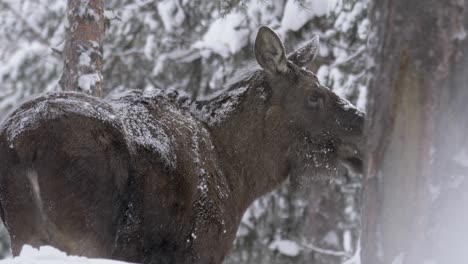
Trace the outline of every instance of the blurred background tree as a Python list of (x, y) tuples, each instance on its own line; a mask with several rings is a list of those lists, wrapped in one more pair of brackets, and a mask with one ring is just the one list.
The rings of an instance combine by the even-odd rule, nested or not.
[[(336, 93), (349, 99), (359, 107), (364, 108), (367, 91), (366, 58), (366, 42), (369, 23), (367, 19), (368, 0), (274, 0), (270, 1), (250, 0), (219, 0), (213, 1), (191, 0), (106, 0), (105, 4), (106, 32), (104, 43), (102, 92), (104, 96), (130, 89), (140, 89), (150, 91), (156, 89), (171, 89), (184, 90), (195, 99), (207, 98), (214, 93), (225, 88), (230, 79), (255, 64), (252, 47), (257, 29), (260, 25), (269, 25), (283, 38), (287, 51), (292, 51), (316, 35), (321, 38), (320, 54), (313, 69), (323, 84), (333, 89)], [(278, 190), (256, 201), (244, 216), (232, 253), (225, 263), (359, 263), (357, 243), (360, 223), (359, 210), (361, 186), (361, 175), (352, 175), (343, 170), (342, 176), (334, 179), (324, 179), (308, 183), (304, 190), (292, 190), (287, 183)], [(0, 0), (0, 103), (0, 122), (6, 113), (30, 95), (35, 93), (60, 90), (58, 83), (63, 67), (62, 53), (64, 46), (66, 29), (69, 24), (66, 17), (66, 1), (50, 0)]]
[(466, 30), (468, 26), (468, 0), (417, 0), (413, 1), (399, 0), (385, 0), (372, 3), (371, 19), (372, 23), (370, 53), (372, 64), (368, 109), (366, 170), (364, 204), (365, 213), (362, 240), (362, 263), (381, 264), (448, 263), (454, 264), (468, 263), (467, 239), (468, 231), (468, 134), (468, 86), (468, 40)]

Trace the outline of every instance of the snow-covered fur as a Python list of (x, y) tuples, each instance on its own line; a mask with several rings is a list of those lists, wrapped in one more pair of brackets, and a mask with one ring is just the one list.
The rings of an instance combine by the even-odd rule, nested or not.
[(303, 48), (286, 57), (282, 43), (273, 31), (263, 26), (259, 31), (255, 45), (255, 55), (262, 69), (231, 85), (229, 89), (211, 100), (194, 102), (176, 93), (130, 91), (107, 99), (100, 99), (78, 93), (51, 93), (40, 95), (19, 106), (0, 126), (0, 201), (6, 213), (2, 217), (8, 226), (12, 241), (13, 253), (18, 254), (23, 243), (38, 246), (48, 244), (74, 255), (115, 259), (141, 263), (221, 263), (229, 251), (242, 215), (253, 200), (270, 191), (290, 176), (294, 181), (334, 172), (339, 163), (343, 161), (355, 169), (360, 169), (360, 146), (364, 114), (319, 84), (315, 75), (306, 69), (315, 55), (317, 40), (312, 41)]

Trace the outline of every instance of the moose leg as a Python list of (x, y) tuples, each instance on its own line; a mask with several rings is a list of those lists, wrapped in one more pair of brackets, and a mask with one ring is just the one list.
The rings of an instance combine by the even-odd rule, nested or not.
[[(41, 214), (42, 209), (38, 207), (39, 203), (37, 199), (37, 181), (34, 177), (34, 173), (17, 169), (12, 172), (7, 179), (6, 185), (8, 186), (7, 192), (3, 194), (5, 198), (4, 203), (5, 209), (8, 213), (8, 230), (10, 234), (12, 245), (12, 250), (14, 255), (18, 255), (23, 245), (28, 244), (36, 247), (42, 245), (50, 243), (50, 235), (49, 237), (46, 221)], [(17, 192), (12, 192), (12, 190), (21, 190), (21, 193)]]
[[(125, 143), (121, 140), (121, 135), (114, 131), (111, 126), (92, 120), (78, 116), (69, 116), (66, 121), (49, 124), (51, 137), (48, 143), (38, 146), (38, 155), (35, 161), (36, 166), (40, 178), (46, 214), (48, 218), (56, 227), (53, 233), (51, 244), (59, 247), (66, 246), (69, 254), (82, 255), (89, 257), (111, 258), (115, 239), (120, 203), (119, 198), (127, 180), (128, 172), (127, 166), (128, 158)], [(77, 122), (81, 126), (76, 129)], [(41, 138), (47, 137), (43, 134)]]

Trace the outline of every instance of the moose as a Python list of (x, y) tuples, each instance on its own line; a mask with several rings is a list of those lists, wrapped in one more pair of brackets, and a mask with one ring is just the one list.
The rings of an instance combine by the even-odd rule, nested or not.
[(17, 255), (24, 244), (36, 246), (50, 245), (74, 255), (114, 259), (139, 263), (221, 263), (230, 250), (243, 213), (256, 198), (271, 191), (287, 179), (296, 182), (319, 175), (333, 175), (342, 164), (358, 173), (362, 168), (361, 162), (364, 113), (320, 84), (315, 74), (308, 70), (318, 50), (318, 36), (288, 56), (280, 39), (269, 27), (261, 26), (258, 31), (254, 45), (254, 53), (259, 66), (228, 86), (224, 92), (208, 100), (194, 101), (176, 92), (150, 91), (131, 91), (105, 99), (74, 92), (58, 92), (42, 94), (23, 103), (6, 118), (0, 128), (0, 215), (11, 236), (13, 254)]

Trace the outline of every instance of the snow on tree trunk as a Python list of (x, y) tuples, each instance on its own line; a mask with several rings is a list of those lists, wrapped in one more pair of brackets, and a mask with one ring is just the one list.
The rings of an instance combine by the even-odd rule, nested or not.
[(367, 159), (367, 174), (364, 190), (364, 227), (362, 239), (362, 251), (363, 263), (367, 264), (468, 263), (468, 254), (466, 247), (468, 214), (466, 208), (468, 201), (468, 140), (466, 133), (468, 126), (468, 105), (467, 73), (468, 47), (465, 29), (468, 25), (468, 14), (464, 14), (468, 6), (468, 0), (413, 0), (384, 0), (374, 4), (370, 12), (375, 28), (372, 38), (374, 66), (369, 88), (368, 109), (369, 123), (367, 127), (369, 153)]
[(80, 91), (100, 97), (102, 93), (102, 86), (103, 44), (105, 29), (104, 4), (104, 0), (68, 0), (67, 12), (68, 24), (66, 30), (66, 37), (65, 46), (63, 54), (64, 58), (64, 69), (59, 83), (63, 90)]

